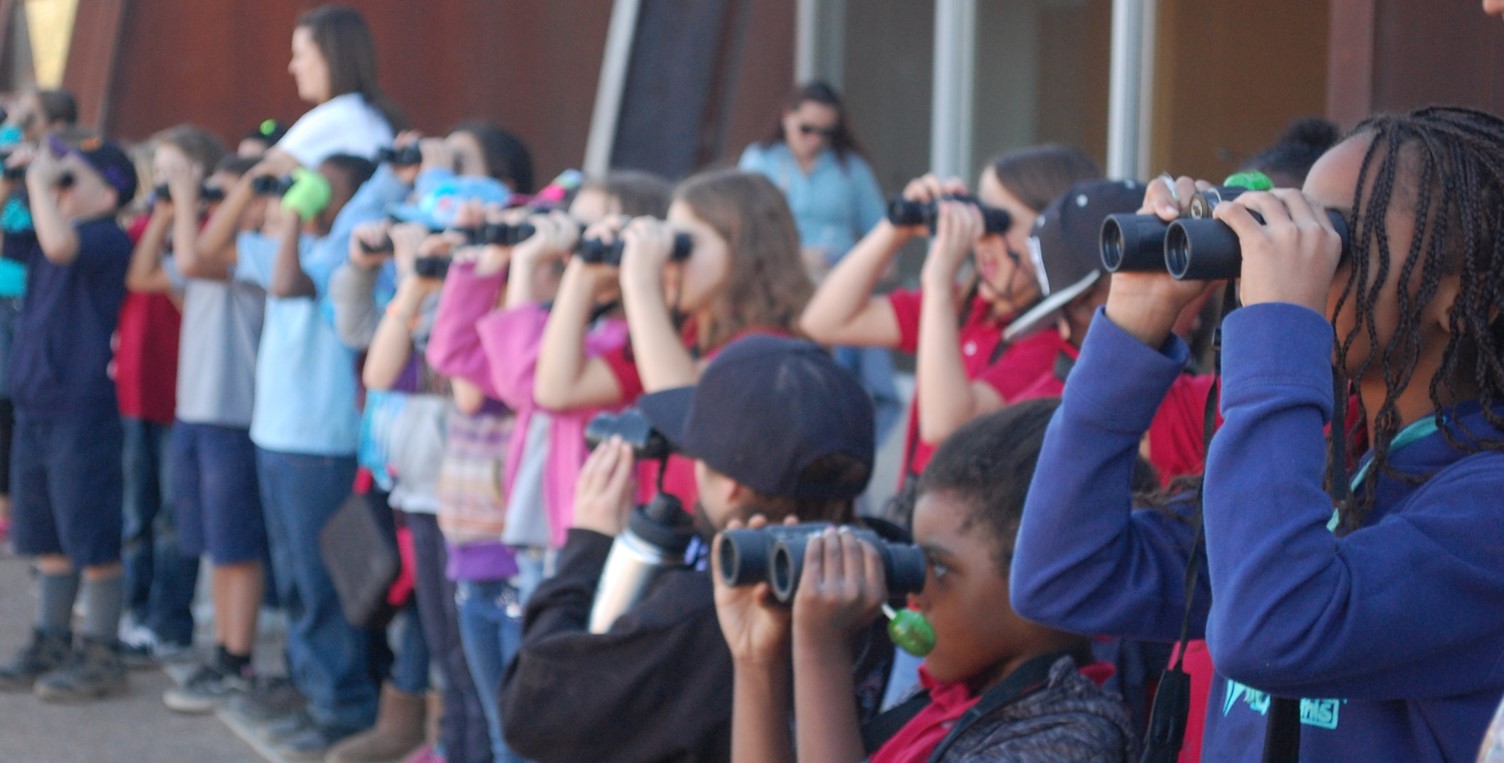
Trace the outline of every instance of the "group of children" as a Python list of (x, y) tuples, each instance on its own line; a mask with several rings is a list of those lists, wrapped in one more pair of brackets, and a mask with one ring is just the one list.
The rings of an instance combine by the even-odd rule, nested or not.
[[(198, 559), (209, 558), (213, 651), (163, 702), (178, 713), (236, 712), (290, 760), (1135, 760), (1472, 760), (1504, 691), (1504, 574), (1493, 492), (1504, 485), (1504, 120), (1448, 107), (1369, 119), (1339, 142), (1334, 128), (1306, 122), (1245, 165), (1272, 182), (1214, 207), (1242, 246), (1237, 288), (1102, 267), (1098, 235), (1107, 214), (1183, 217), (1204, 180), (1109, 181), (1082, 151), (1052, 144), (1010, 151), (986, 163), (976, 184), (925, 175), (901, 191), (923, 220), (887, 214), (833, 89), (815, 84), (794, 91), (770, 135), (730, 168), (671, 182), (630, 170), (540, 183), (522, 141), (489, 123), (463, 122), (442, 138), (418, 135), (376, 82), (374, 44), (358, 12), (324, 5), (299, 18), (288, 70), (311, 110), (289, 128), (260, 125), (233, 154), (210, 132), (179, 125), (143, 144), (147, 173), (118, 145), (77, 129), (66, 93), (26, 93), (8, 113), (3, 255), (22, 269), (0, 270), (6, 432), (12, 544), (36, 563), (34, 636), (0, 671), (0, 690), (29, 690), (49, 701), (86, 701), (124, 692), (127, 666), (191, 653)], [(680, 500), (700, 540), (623, 615), (596, 628), (591, 605), (633, 509), (661, 492)], [(782, 605), (768, 585), (728, 587), (709, 551), (718, 532), (800, 521), (833, 523), (804, 542), (802, 582)], [(329, 523), (350, 511), (377, 523), (406, 568), (384, 608), (356, 617), (331, 568)], [(889, 349), (915, 355), (917, 388), (903, 432), (902, 490), (887, 512), (859, 502), (895, 401)], [(618, 438), (587, 448), (589, 421), (634, 406), (678, 452), (644, 463)], [(286, 680), (258, 676), (252, 661), (263, 604), (287, 613)], [(904, 603), (890, 596), (878, 536), (922, 550), (926, 580)], [(919, 289), (877, 293), (902, 247), (928, 236)], [(889, 643), (889, 618), (930, 633), (921, 664)]]

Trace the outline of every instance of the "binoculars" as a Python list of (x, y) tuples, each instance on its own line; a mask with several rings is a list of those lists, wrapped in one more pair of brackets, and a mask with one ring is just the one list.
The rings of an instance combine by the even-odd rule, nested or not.
[[(1121, 214), (1108, 216), (1103, 222), (1100, 239), (1102, 264), (1108, 272), (1167, 272), (1177, 280), (1219, 280), (1237, 278), (1241, 272), (1242, 257), (1239, 239), (1230, 227), (1212, 216), (1217, 204), (1236, 198), (1244, 189), (1219, 187), (1197, 192), (1192, 198), (1187, 216), (1167, 223), (1154, 215)], [(1347, 256), (1350, 239), (1346, 222), (1341, 214), (1328, 210), (1327, 214), (1342, 241), (1343, 257)], [(1253, 217), (1262, 225), (1263, 219), (1254, 212)]]
[(413, 266), (415, 275), (420, 278), (440, 280), (446, 278), (452, 260), (446, 256), (421, 256), (414, 259)]
[(587, 446), (592, 450), (600, 444), (614, 436), (618, 436), (631, 447), (635, 460), (663, 460), (675, 451), (673, 445), (647, 421), (638, 409), (630, 408), (618, 413), (601, 413), (592, 418), (587, 424), (584, 435)]
[[(199, 192), (199, 201), (214, 203), (221, 201), (225, 198), (225, 192), (220, 188), (216, 186), (200, 185)], [(169, 184), (163, 183), (154, 188), (153, 193), (158, 200), (172, 201)]]
[[(582, 261), (588, 264), (602, 264), (616, 267), (620, 266), (624, 243), (620, 238), (609, 243), (596, 239), (582, 239), (576, 250), (576, 256)], [(681, 262), (689, 259), (693, 251), (693, 242), (688, 234), (676, 233), (673, 240), (673, 246), (669, 258), (673, 262)]]
[[(924, 203), (897, 197), (890, 202), (887, 213), (887, 218), (892, 225), (905, 227), (925, 224), (932, 235), (935, 231), (938, 220), (937, 204), (934, 202)], [(986, 233), (1000, 235), (1007, 232), (1012, 223), (1011, 216), (1007, 211), (984, 205), (974, 197), (969, 195), (954, 195), (944, 197), (945, 200), (961, 201), (973, 204), (981, 211)]]
[[(724, 530), (716, 539), (719, 557), (717, 573), (726, 585), (736, 587), (768, 582), (776, 599), (783, 604), (791, 602), (797, 591), (803, 570), (806, 547), (814, 535), (834, 526), (830, 523), (819, 522), (794, 525), (772, 525), (759, 529)], [(925, 584), (927, 565), (923, 551), (916, 546), (885, 541), (870, 530), (850, 528), (852, 533), (879, 552), (890, 598), (897, 599), (921, 591)]]
[(252, 189), (255, 195), (280, 197), (286, 194), (291, 188), (294, 183), (293, 178), (287, 176), (277, 177), (266, 175), (253, 177), (251, 183)]
[(409, 167), (421, 164), (422, 160), (422, 153), (417, 143), (411, 143), (400, 148), (387, 147), (379, 150), (377, 156), (378, 163), (386, 163), (399, 167)]

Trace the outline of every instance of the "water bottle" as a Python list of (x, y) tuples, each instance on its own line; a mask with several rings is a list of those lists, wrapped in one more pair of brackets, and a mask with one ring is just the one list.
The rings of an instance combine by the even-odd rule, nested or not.
[(632, 512), (626, 530), (615, 539), (607, 558), (591, 611), (589, 630), (593, 633), (605, 633), (616, 620), (638, 602), (644, 593), (663, 572), (686, 567), (685, 554), (695, 535), (692, 519), (674, 496), (660, 492), (645, 506), (639, 506)]

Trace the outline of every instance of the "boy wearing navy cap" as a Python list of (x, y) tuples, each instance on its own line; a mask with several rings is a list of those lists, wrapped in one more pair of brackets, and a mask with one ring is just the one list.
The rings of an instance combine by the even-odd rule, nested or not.
[[(730, 760), (733, 665), (717, 619), (709, 571), (691, 566), (665, 573), (604, 634), (586, 632), (592, 601), (614, 537), (623, 530), (634, 496), (632, 449), (618, 440), (600, 444), (585, 465), (576, 496), (574, 525), (561, 552), (555, 577), (541, 584), (526, 607), (522, 646), (504, 678), (500, 708), (507, 742), (516, 753), (540, 763), (581, 760)], [(772, 523), (794, 515), (805, 521), (852, 522), (852, 503), (869, 482), (874, 456), (873, 406), (858, 380), (812, 342), (769, 336), (751, 336), (732, 343), (709, 364), (697, 386), (662, 391), (639, 399), (641, 415), (676, 448), (694, 459), (700, 499), (694, 517), (705, 540), (732, 521), (762, 514)], [(891, 645), (879, 635), (868, 643), (867, 658), (856, 668), (863, 715), (875, 711), (891, 661)]]
[[(37, 606), (34, 636), (11, 663), (0, 666), (0, 690), (34, 690), (48, 701), (83, 701), (121, 693), (127, 688), (117, 637), (124, 591), (120, 552), (122, 527), (122, 433), (113, 384), (106, 371), (112, 356), (110, 341), (125, 294), (124, 281), (132, 246), (113, 215), (136, 195), (135, 168), (119, 146), (93, 137), (71, 145), (51, 135), (30, 162), (25, 179), (35, 231), (4, 235), (3, 254), (27, 267), (28, 294), (20, 313), (10, 362), (16, 415), (15, 439), (11, 462), (16, 552), (37, 558)], [(74, 601), (81, 591), (87, 615), (75, 644), (70, 627)], [(0, 180), (0, 194), (9, 195), (9, 183)], [(12, 164), (27, 161), (13, 155)]]

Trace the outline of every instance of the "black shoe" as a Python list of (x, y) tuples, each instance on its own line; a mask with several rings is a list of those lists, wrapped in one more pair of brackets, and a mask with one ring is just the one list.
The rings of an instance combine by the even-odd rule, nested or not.
[(362, 730), (338, 726), (310, 723), (297, 732), (273, 743), (276, 750), (284, 759), (292, 761), (323, 761), (327, 750), (348, 737), (352, 736)]
[(253, 688), (253, 679), (247, 674), (230, 673), (217, 666), (205, 665), (198, 668), (183, 686), (171, 688), (165, 691), (163, 697), (164, 704), (173, 711), (186, 714), (207, 714), (224, 705), (233, 698)]
[(306, 700), (287, 678), (270, 678), (259, 680), (255, 688), (232, 699), (229, 704), (230, 711), (253, 726), (262, 726), (270, 722), (286, 718), (303, 709), (306, 705)]
[(14, 692), (19, 691), (32, 691), (36, 680), (44, 674), (63, 666), (69, 660), (71, 649), (71, 635), (46, 633), (36, 629), (30, 642), (20, 650), (12, 661), (0, 667), (0, 691)]
[(84, 637), (80, 639), (79, 646), (66, 664), (36, 679), (35, 692), (38, 697), (48, 702), (69, 703), (85, 702), (125, 693), (127, 689), (126, 668), (120, 657), (118, 643)]

